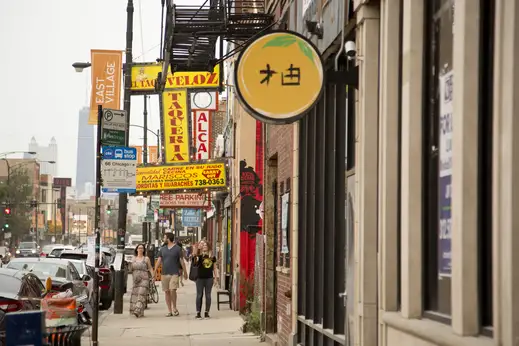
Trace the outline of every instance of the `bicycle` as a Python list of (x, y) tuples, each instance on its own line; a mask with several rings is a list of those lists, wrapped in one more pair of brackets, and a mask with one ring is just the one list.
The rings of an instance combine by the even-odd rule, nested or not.
[(159, 299), (159, 296), (157, 288), (155, 284), (154, 280), (150, 279), (149, 282), (149, 284), (148, 301), (150, 301), (154, 303), (158, 303)]

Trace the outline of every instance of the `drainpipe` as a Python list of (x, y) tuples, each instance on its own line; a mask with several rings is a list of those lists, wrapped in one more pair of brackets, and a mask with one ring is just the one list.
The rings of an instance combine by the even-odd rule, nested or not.
[(291, 209), (290, 213), (292, 229), (292, 236), (291, 267), (292, 285), (291, 289), (292, 297), (291, 301), (292, 319), (292, 338), (293, 336), (292, 345), (296, 344), (295, 339), (297, 332), (297, 321), (298, 281), (298, 227), (299, 229), (298, 220), (299, 182), (299, 134), (300, 122), (295, 122), (293, 128), (293, 151), (292, 155), (293, 159), (291, 190), (292, 190), (291, 202)]

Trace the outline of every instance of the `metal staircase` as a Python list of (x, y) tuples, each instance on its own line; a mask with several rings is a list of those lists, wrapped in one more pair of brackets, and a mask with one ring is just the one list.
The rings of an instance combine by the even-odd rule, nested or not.
[(223, 51), (223, 41), (238, 43), (246, 41), (261, 33), (270, 29), (274, 23), (274, 15), (265, 13), (265, 0), (206, 0), (202, 6), (180, 5), (173, 4), (173, 0), (169, 0), (167, 4), (166, 21), (164, 33), (164, 54), (163, 77), (166, 69), (170, 67), (172, 72), (189, 71), (212, 71), (217, 64), (222, 64), (223, 59), (216, 58), (216, 45), (219, 38), (220, 53)]

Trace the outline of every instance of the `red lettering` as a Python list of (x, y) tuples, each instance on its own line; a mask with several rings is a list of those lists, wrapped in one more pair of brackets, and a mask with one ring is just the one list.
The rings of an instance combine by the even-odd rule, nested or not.
[(205, 133), (199, 133), (197, 137), (198, 141), (202, 144), (207, 142), (207, 135), (209, 134)]
[(216, 84), (216, 81), (218, 77), (218, 74), (213, 72), (214, 73), (211, 73), (208, 80), (207, 79), (207, 84), (210, 85)]

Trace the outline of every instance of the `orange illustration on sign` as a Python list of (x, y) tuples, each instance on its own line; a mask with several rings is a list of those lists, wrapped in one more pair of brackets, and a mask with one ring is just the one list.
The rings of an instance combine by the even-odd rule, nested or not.
[(164, 133), (165, 145), (165, 163), (184, 163), (189, 162), (189, 135), (187, 109), (187, 90), (177, 90), (175, 91), (165, 91), (162, 96), (163, 100), (163, 110), (165, 134)]

